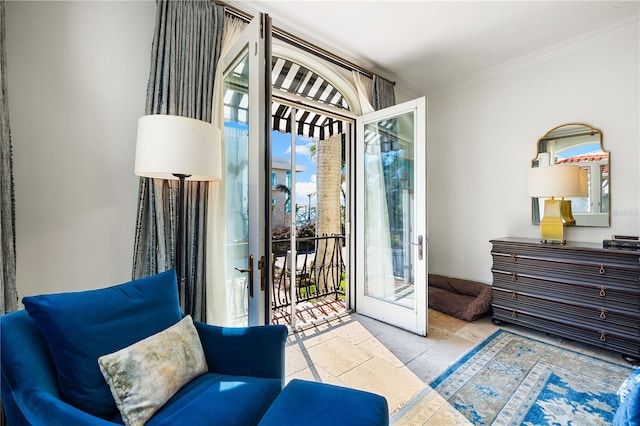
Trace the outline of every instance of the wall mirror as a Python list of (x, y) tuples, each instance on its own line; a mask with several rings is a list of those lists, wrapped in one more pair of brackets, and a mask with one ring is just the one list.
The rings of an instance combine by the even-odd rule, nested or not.
[[(532, 167), (536, 167), (557, 164), (569, 164), (578, 165), (587, 175), (585, 197), (570, 197), (573, 215), (576, 221), (576, 226), (610, 227), (610, 153), (603, 148), (601, 131), (586, 124), (578, 123), (571, 123), (558, 126), (547, 133), (538, 141), (536, 158), (532, 162)], [(543, 213), (544, 203), (537, 198), (532, 198), (532, 219), (534, 224), (539, 224)]]

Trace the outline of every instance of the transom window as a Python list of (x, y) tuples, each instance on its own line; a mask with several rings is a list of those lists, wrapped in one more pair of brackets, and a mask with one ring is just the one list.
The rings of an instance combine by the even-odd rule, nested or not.
[[(273, 55), (272, 62), (272, 87), (290, 94), (334, 107), (346, 111), (350, 110), (348, 103), (343, 94), (319, 74), (293, 61), (279, 57)], [(247, 81), (244, 75), (247, 71), (243, 63), (239, 63), (227, 79), (229, 83), (238, 82), (233, 91), (228, 91), (229, 95), (224, 101), (224, 122), (234, 121), (241, 124), (245, 124), (248, 117), (247, 111), (248, 101), (247, 88), (242, 86), (242, 82)], [(319, 140), (323, 140), (333, 135), (343, 133), (343, 122), (339, 120), (320, 113), (299, 109), (295, 118), (298, 124), (298, 134)], [(293, 109), (289, 106), (281, 103), (274, 99), (272, 103), (272, 129), (285, 133), (291, 133), (290, 116)], [(233, 110), (235, 117), (231, 116)]]

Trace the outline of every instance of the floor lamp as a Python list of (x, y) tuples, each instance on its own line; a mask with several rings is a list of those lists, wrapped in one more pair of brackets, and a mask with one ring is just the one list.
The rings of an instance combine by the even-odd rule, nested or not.
[(185, 225), (184, 221), (186, 204), (184, 198), (185, 194), (184, 187), (185, 180), (192, 181), (213, 181), (221, 179), (221, 131), (210, 123), (190, 118), (171, 115), (147, 115), (138, 119), (138, 127), (135, 162), (135, 174), (143, 177), (174, 180), (179, 180), (177, 203), (178, 218), (175, 251), (175, 265), (178, 281), (181, 303), (184, 307), (184, 287), (186, 270), (182, 254), (185, 250)]

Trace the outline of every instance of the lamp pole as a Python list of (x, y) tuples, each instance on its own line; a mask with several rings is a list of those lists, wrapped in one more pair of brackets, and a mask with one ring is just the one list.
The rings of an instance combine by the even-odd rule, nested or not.
[(308, 216), (307, 214), (308, 218), (308, 222), (310, 222), (310, 202), (312, 194), (310, 194), (312, 193), (308, 194), (308, 211), (307, 209)]
[(176, 236), (175, 251), (175, 264), (177, 275), (180, 299), (181, 306), (185, 306), (184, 303), (187, 300), (191, 300), (185, 296), (186, 289), (186, 275), (183, 252), (184, 252), (184, 241), (186, 241), (186, 236), (184, 220), (186, 203), (184, 201), (184, 195), (185, 179), (191, 176), (190, 174), (184, 174), (174, 173), (173, 176), (177, 177), (179, 181), (178, 189), (177, 204), (178, 219)]

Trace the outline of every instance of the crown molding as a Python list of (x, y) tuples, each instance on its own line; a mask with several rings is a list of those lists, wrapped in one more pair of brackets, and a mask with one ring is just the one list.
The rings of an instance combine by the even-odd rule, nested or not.
[(475, 83), (489, 79), (520, 69), (524, 68), (583, 47), (588, 46), (607, 39), (615, 37), (627, 32), (636, 31), (640, 28), (640, 15), (636, 15), (631, 17), (589, 33), (576, 37), (524, 56), (503, 63), (476, 73), (450, 84), (444, 85), (434, 90), (429, 94), (433, 95), (454, 88)]

